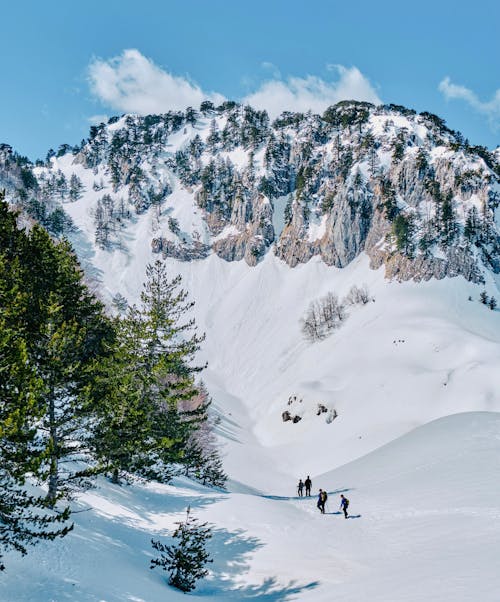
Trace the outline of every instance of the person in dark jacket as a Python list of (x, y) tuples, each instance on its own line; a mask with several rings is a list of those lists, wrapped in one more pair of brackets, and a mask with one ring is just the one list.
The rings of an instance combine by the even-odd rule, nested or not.
[(302, 479), (300, 479), (297, 487), (298, 491), (298, 494), (301, 498), (303, 495), (304, 484), (302, 480)]
[(319, 493), (318, 497), (317, 506), (321, 513), (324, 514), (325, 512), (325, 505), (328, 497), (326, 492), (321, 489), (319, 489)]
[(309, 475), (308, 475), (305, 481), (305, 495), (307, 496), (311, 496), (311, 492), (312, 482)]
[(343, 512), (346, 519), (348, 518), (348, 514), (347, 510), (349, 505), (349, 500), (342, 494), (340, 495), (341, 499), (340, 508)]

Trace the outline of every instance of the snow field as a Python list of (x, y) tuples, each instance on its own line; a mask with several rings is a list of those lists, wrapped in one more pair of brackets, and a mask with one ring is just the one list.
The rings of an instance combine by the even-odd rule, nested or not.
[[(178, 478), (170, 487), (154, 484), (117, 487), (101, 480), (97, 489), (80, 496), (74, 531), (61, 542), (38, 545), (25, 560), (11, 555), (0, 585), (0, 600), (45, 602), (50, 600), (117, 601), (151, 602), (181, 599), (182, 594), (165, 586), (161, 573), (147, 568), (151, 556), (150, 537), (167, 537), (168, 533), (190, 503), (196, 515), (217, 525), (210, 545), (214, 558), (211, 577), (201, 582), (193, 597), (208, 600), (327, 600), (415, 602), (426, 599), (440, 601), (497, 600), (499, 580), (497, 562), (500, 545), (500, 484), (492, 477), (500, 468), (500, 417), (497, 413), (475, 412), (446, 417), (428, 424), (351, 463), (313, 479), (313, 494), (320, 486), (330, 491), (326, 515), (319, 515), (314, 498), (283, 497), (256, 493), (217, 493)], [(350, 519), (345, 520), (338, 510), (339, 493), (343, 491), (350, 500)], [(289, 491), (293, 496), (295, 483), (290, 478)]]

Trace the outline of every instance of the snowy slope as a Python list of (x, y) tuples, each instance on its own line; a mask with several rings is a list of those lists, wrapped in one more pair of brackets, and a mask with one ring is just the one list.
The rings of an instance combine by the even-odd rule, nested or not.
[[(496, 413), (478, 412), (452, 416), (432, 422), (356, 461), (314, 479), (312, 489), (322, 486), (330, 492), (326, 516), (317, 512), (314, 498), (278, 497), (256, 493), (226, 494), (205, 490), (180, 480), (171, 486), (133, 486), (121, 488), (105, 484), (80, 498), (75, 530), (59, 544), (40, 544), (25, 561), (12, 557), (0, 584), (0, 600), (34, 602), (61, 601), (152, 602), (186, 598), (165, 585), (161, 574), (148, 570), (151, 536), (166, 535), (189, 503), (199, 517), (218, 525), (210, 548), (215, 558), (210, 578), (202, 582), (192, 597), (210, 600), (333, 600), (386, 602), (449, 601), (498, 601), (499, 574), (496, 566), (500, 549), (500, 484), (491, 476), (500, 470), (500, 417)], [(351, 518), (347, 522), (338, 511), (338, 496), (343, 490), (350, 499)], [(284, 478), (277, 485), (292, 492), (293, 482)], [(314, 464), (315, 450), (308, 450), (309, 463)]]
[[(491, 311), (477, 301), (482, 287), (457, 278), (416, 284), (387, 282), (382, 270), (372, 271), (363, 255), (342, 270), (327, 266), (317, 258), (292, 269), (271, 254), (252, 269), (243, 262), (226, 262), (213, 255), (204, 260), (188, 262), (169, 260), (172, 276), (180, 272), (195, 303), (197, 324), (208, 335), (202, 352), (209, 366), (203, 377), (214, 399), (215, 408), (224, 416), (223, 431), (231, 435), (223, 439), (227, 448), (226, 468), (234, 479), (271, 492), (275, 472), (287, 474), (321, 473), (368, 452), (419, 425), (448, 414), (474, 410), (500, 411), (500, 374), (496, 368), (500, 359), (500, 311)], [(157, 259), (142, 242), (148, 222), (148, 214), (139, 217), (129, 235), (129, 252), (96, 250), (91, 260), (100, 277), (99, 290), (107, 300), (118, 291), (134, 302), (140, 290), (146, 264)], [(312, 344), (305, 341), (301, 331), (301, 319), (311, 301), (331, 291), (343, 298), (352, 286), (365, 283), (375, 301), (349, 309), (349, 316), (344, 325), (326, 340)], [(240, 461), (252, 441), (261, 460), (241, 475)], [(326, 425), (325, 415), (315, 416), (318, 402), (336, 410), (338, 418)], [(283, 423), (280, 415), (287, 408), (304, 416), (299, 424)], [(319, 451), (313, 467), (302, 450), (311, 445)], [(499, 296), (493, 279), (485, 285), (489, 293)], [(304, 400), (289, 407), (286, 400), (293, 394)], [(260, 470), (272, 458), (273, 471)]]
[[(217, 525), (212, 548), (215, 558), (211, 578), (202, 582), (195, 595), (208, 599), (316, 600), (389, 601), (441, 601), (496, 600), (500, 580), (495, 569), (500, 547), (498, 464), (500, 440), (499, 396), (500, 315), (477, 302), (480, 287), (457, 278), (418, 284), (387, 282), (380, 271), (369, 270), (365, 256), (340, 271), (315, 260), (292, 270), (271, 255), (253, 269), (241, 262), (227, 263), (214, 256), (203, 261), (187, 263), (170, 262), (173, 274), (180, 270), (196, 304), (197, 322), (208, 333), (203, 353), (210, 365), (204, 376), (221, 419), (219, 433), (230, 478), (229, 493), (213, 492), (180, 480), (167, 487), (155, 485), (117, 488), (101, 481), (98, 488), (79, 499), (75, 530), (64, 541), (38, 546), (25, 560), (10, 556), (0, 589), (1, 601), (81, 600), (115, 602), (123, 600), (152, 602), (181, 596), (165, 586), (162, 576), (148, 569), (151, 536), (167, 534), (190, 503), (199, 517)], [(353, 309), (346, 323), (328, 339), (314, 344), (304, 342), (298, 322), (309, 301), (331, 289), (343, 296), (352, 284), (365, 282), (376, 301)], [(103, 290), (136, 296), (148, 256), (124, 257), (117, 253), (100, 266)], [(345, 521), (340, 514), (319, 516), (313, 500), (291, 499), (298, 478), (310, 473), (314, 491), (323, 486), (330, 492), (329, 512), (337, 512), (338, 493), (346, 489), (356, 519)], [(301, 423), (282, 423), (281, 412), (289, 407), (286, 402), (293, 393), (303, 398)], [(314, 412), (319, 401), (337, 409), (338, 417), (330, 424)]]
[[(242, 261), (227, 262), (212, 254), (207, 259), (188, 262), (167, 259), (173, 277), (180, 272), (195, 304), (197, 323), (207, 336), (203, 351), (209, 366), (204, 376), (216, 406), (225, 418), (237, 423), (238, 439), (257, 442), (256, 449), (265, 448), (264, 463), (270, 454), (277, 472), (323, 472), (361, 455), (430, 420), (456, 412), (476, 410), (500, 411), (500, 373), (495, 369), (500, 358), (500, 311), (491, 311), (477, 302), (481, 291), (500, 297), (493, 272), (485, 271), (485, 285), (476, 285), (459, 278), (419, 283), (399, 283), (386, 281), (383, 269), (370, 270), (365, 253), (342, 269), (327, 266), (317, 257), (292, 269), (270, 252), (254, 268)], [(108, 304), (117, 292), (133, 302), (138, 300), (146, 265), (158, 258), (149, 243), (158, 226), (153, 209), (137, 215), (123, 228), (123, 245), (102, 249), (95, 245), (95, 206), (103, 191), (93, 191), (92, 182), (101, 179), (110, 190), (109, 175), (84, 168), (69, 154), (57, 159), (55, 165), (68, 175), (75, 172), (82, 180), (86, 192), (79, 201), (63, 205), (79, 230), (70, 237), (87, 271), (94, 279), (93, 285)], [(328, 339), (310, 345), (301, 334), (301, 320), (310, 302), (331, 291), (343, 298), (352, 286), (366, 284), (375, 302), (350, 308), (347, 322)], [(203, 227), (199, 209), (185, 190), (174, 188), (160, 220), (174, 214), (186, 231)], [(274, 480), (257, 467), (254, 474), (239, 478), (238, 462), (246, 447), (228, 437), (227, 469), (234, 478), (267, 490)], [(303, 460), (302, 446), (313, 445), (320, 451), (316, 467), (309, 467)], [(318, 402), (339, 413), (333, 423), (325, 424), (325, 416), (315, 416)], [(287, 409), (304, 416), (300, 424), (282, 423), (281, 413)], [(289, 407), (285, 403), (294, 394), (304, 401)]]

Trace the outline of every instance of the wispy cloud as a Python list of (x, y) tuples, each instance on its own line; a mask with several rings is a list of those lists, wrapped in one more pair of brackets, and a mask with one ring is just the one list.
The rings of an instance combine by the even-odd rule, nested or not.
[(275, 117), (284, 110), (303, 112), (310, 110), (314, 112), (321, 113), (329, 106), (343, 100), (361, 100), (380, 105), (380, 99), (372, 84), (355, 66), (349, 68), (339, 65), (334, 66), (337, 77), (334, 81), (326, 81), (319, 77), (310, 75), (303, 78), (297, 77), (290, 77), (286, 79), (274, 79), (264, 82), (258, 90), (245, 98), (245, 102), (257, 108), (265, 109), (269, 112), (271, 117)]
[(275, 79), (280, 79), (281, 77), (281, 73), (277, 66), (273, 64), (274, 63), (267, 61), (265, 61), (261, 63), (261, 67), (266, 71)]
[[(123, 50), (120, 55), (109, 59), (94, 59), (88, 68), (88, 79), (92, 93), (103, 105), (117, 111), (143, 114), (160, 113), (171, 109), (182, 110), (189, 106), (198, 107), (203, 100), (208, 99), (217, 104), (224, 100), (224, 96), (218, 93), (203, 91), (198, 84), (187, 79), (167, 72), (135, 49)], [(266, 61), (261, 66), (270, 73), (270, 78), (241, 100), (257, 108), (267, 109), (272, 119), (285, 110), (304, 112), (310, 110), (321, 113), (330, 105), (343, 100), (364, 100), (379, 104), (380, 100), (372, 84), (355, 66), (349, 68), (339, 65), (331, 65), (327, 68), (335, 74), (332, 80), (328, 81), (316, 76), (282, 78), (276, 66)]]
[(92, 125), (98, 125), (101, 123), (106, 123), (110, 117), (106, 114), (97, 114), (91, 116), (87, 118), (88, 123)]
[(189, 106), (198, 107), (203, 100), (208, 99), (218, 103), (225, 99), (222, 95), (204, 92), (197, 84), (191, 82), (186, 78), (173, 75), (159, 67), (152, 61), (135, 49), (123, 50), (122, 55), (106, 60), (95, 58), (88, 68), (88, 78), (92, 93), (105, 105), (115, 110), (131, 113), (138, 113), (143, 115), (183, 109)]
[(447, 100), (462, 100), (469, 104), (475, 110), (489, 117), (491, 124), (498, 128), (500, 124), (500, 89), (497, 89), (491, 100), (487, 101), (482, 101), (474, 91), (464, 86), (452, 83), (450, 77), (445, 77), (439, 84), (438, 88)]

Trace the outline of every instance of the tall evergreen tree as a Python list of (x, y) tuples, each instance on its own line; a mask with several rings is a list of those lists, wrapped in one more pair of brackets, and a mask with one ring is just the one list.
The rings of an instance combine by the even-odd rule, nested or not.
[(77, 175), (73, 173), (70, 178), (68, 195), (71, 201), (77, 201), (82, 196), (82, 192), (84, 188), (82, 183), (80, 179)]
[(102, 419), (97, 429), (96, 451), (113, 475), (114, 480), (118, 480), (120, 472), (126, 471), (161, 480), (168, 480), (172, 474), (172, 465), (184, 462), (189, 436), (203, 417), (205, 409), (201, 407), (182, 408), (180, 404), (194, 398), (197, 394), (194, 377), (203, 367), (193, 365), (195, 355), (203, 338), (196, 334), (194, 319), (185, 318), (194, 303), (187, 301), (187, 293), (180, 288), (181, 280), (180, 275), (169, 281), (165, 264), (159, 261), (148, 267), (140, 307), (132, 306), (124, 318), (118, 321), (118, 345), (116, 353), (107, 361), (97, 385), (106, 395), (108, 403), (101, 407)]
[(411, 257), (413, 255), (415, 247), (413, 242), (414, 226), (414, 220), (412, 215), (400, 213), (395, 218), (393, 222), (392, 230), (395, 240), (397, 250)]
[(436, 220), (440, 238), (440, 243), (443, 250), (446, 250), (453, 242), (457, 234), (457, 223), (455, 213), (453, 206), (453, 195), (450, 190), (444, 197), (442, 201), (437, 204), (436, 215)]
[[(0, 559), (4, 550), (14, 549), (25, 555), (28, 544), (34, 544), (40, 539), (54, 539), (67, 533), (72, 528), (67, 522), (69, 515), (69, 508), (59, 508), (54, 512), (48, 508), (45, 495), (34, 488), (32, 493), (27, 493), (26, 482), (28, 478), (40, 481), (45, 478), (44, 461), (49, 452), (47, 445), (40, 444), (38, 428), (44, 412), (44, 383), (37, 370), (36, 360), (29, 354), (29, 342), (26, 318), (29, 312), (30, 297), (25, 285), (29, 275), (26, 264), (26, 251), (29, 247), (26, 234), (17, 228), (16, 215), (10, 212), (0, 193), (0, 492)], [(0, 560), (0, 571), (5, 568)]]
[(48, 450), (39, 446), (36, 427), (40, 416), (40, 399), (43, 388), (42, 384), (29, 360), (25, 342), (18, 334), (5, 327), (5, 321), (0, 319), (0, 497), (0, 571), (5, 568), (1, 560), (3, 550), (14, 549), (24, 555), (27, 551), (27, 546), (35, 543), (41, 539), (50, 540), (66, 535), (73, 527), (67, 522), (70, 516), (69, 508), (58, 508), (56, 512), (48, 508), (45, 494), (41, 493), (34, 489), (32, 494), (27, 492), (26, 483), (27, 477), (44, 478), (43, 463), (45, 454)]
[[(29, 236), (30, 266), (32, 274), (29, 285), (31, 305), (27, 322), (31, 355), (36, 358), (37, 373), (43, 380), (45, 388), (44, 400), (45, 410), (41, 424), (42, 441), (47, 443), (49, 448), (47, 474), (49, 500), (54, 503), (60, 495), (66, 495), (76, 486), (85, 485), (85, 479), (94, 474), (96, 467), (88, 464), (90, 427), (95, 409), (86, 393), (98, 360), (108, 354), (107, 347), (114, 337), (110, 321), (105, 317), (103, 305), (94, 298), (82, 281), (82, 273), (69, 244), (65, 240), (55, 245), (44, 230), (35, 226)], [(86, 461), (79, 469), (74, 460)]]
[[(77, 468), (74, 460), (88, 460), (87, 428), (94, 411), (85, 392), (98, 359), (106, 353), (106, 343), (113, 339), (113, 331), (109, 320), (105, 317), (102, 304), (95, 300), (82, 281), (82, 273), (69, 245), (65, 240), (55, 244), (45, 230), (35, 225), (29, 234), (17, 234), (17, 256), (10, 264), (11, 273), (16, 265), (19, 271), (17, 285), (24, 301), (23, 307), (15, 311), (10, 308), (7, 314), (9, 327), (24, 337), (27, 356), (41, 385), (39, 424), (37, 440), (44, 457), (43, 468), (45, 473), (42, 479), (48, 483), (48, 499), (51, 505), (94, 471), (88, 466)], [(6, 240), (6, 258), (13, 243)]]

